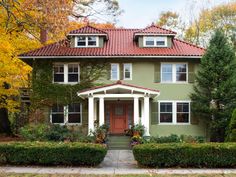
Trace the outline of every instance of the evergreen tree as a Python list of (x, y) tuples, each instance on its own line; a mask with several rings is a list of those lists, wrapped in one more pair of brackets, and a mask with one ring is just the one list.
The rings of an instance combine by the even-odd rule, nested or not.
[(196, 83), (194, 86), (194, 91), (190, 96), (193, 102), (192, 107), (193, 114), (197, 115), (205, 120), (209, 122), (210, 138), (211, 141), (224, 141), (225, 133), (233, 110), (236, 106), (236, 75), (235, 54), (233, 48), (229, 43), (224, 33), (220, 30), (216, 30), (203, 57), (202, 57), (199, 69), (196, 75)]

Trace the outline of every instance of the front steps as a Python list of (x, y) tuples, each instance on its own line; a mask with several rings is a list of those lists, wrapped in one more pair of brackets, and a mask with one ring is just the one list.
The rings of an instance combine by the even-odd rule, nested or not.
[(113, 150), (126, 150), (131, 149), (130, 146), (130, 138), (129, 136), (119, 135), (109, 135), (108, 138), (108, 149)]

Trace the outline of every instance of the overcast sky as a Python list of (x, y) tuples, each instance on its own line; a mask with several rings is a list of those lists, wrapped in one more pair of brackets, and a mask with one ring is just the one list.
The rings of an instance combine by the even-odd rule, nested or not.
[(136, 28), (141, 28), (145, 27), (155, 21), (158, 17), (161, 12), (171, 10), (169, 11), (174, 11), (180, 14), (183, 19), (187, 21), (191, 19), (192, 13), (197, 14), (198, 14), (200, 10), (204, 7), (209, 7), (217, 5), (222, 3), (226, 3), (231, 1), (233, 0), (118, 0), (120, 7), (120, 8), (125, 11), (118, 17), (117, 27)]

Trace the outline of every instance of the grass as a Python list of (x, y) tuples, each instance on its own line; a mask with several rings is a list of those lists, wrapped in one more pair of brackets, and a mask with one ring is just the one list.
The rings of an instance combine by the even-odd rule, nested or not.
[(4, 176), (13, 177), (236, 177), (236, 174), (199, 174), (193, 175), (195, 174), (182, 175), (184, 174), (178, 175), (179, 174), (167, 175), (152, 174), (142, 175), (106, 175), (93, 175), (75, 174), (72, 175), (62, 174), (26, 174), (6, 173), (2, 173), (1, 172), (0, 177), (6, 177)]

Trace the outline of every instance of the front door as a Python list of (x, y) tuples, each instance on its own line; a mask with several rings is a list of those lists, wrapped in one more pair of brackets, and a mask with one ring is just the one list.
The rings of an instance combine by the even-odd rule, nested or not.
[(125, 132), (123, 131), (126, 129), (128, 129), (128, 104), (122, 103), (115, 103), (110, 105), (110, 114), (111, 112), (110, 121), (110, 133), (116, 134), (120, 134)]

